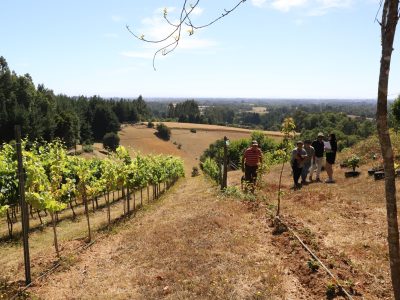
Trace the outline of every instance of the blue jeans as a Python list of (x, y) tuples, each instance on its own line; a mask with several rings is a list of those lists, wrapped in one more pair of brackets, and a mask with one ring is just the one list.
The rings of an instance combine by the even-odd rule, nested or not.
[(301, 175), (302, 181), (303, 182), (305, 182), (311, 166), (311, 162), (309, 163), (307, 163), (303, 166)]

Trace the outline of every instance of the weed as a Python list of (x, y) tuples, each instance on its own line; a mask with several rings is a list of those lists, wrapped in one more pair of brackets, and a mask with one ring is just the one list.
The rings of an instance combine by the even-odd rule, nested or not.
[(91, 144), (83, 144), (82, 147), (83, 152), (88, 153), (92, 153), (93, 151), (93, 145)]
[(336, 285), (333, 283), (328, 283), (326, 286), (326, 295), (328, 299), (333, 299), (336, 295)]
[(318, 262), (316, 260), (310, 259), (307, 263), (307, 264), (309, 268), (312, 272), (317, 272), (319, 268), (320, 267)]
[(192, 170), (191, 176), (194, 177), (198, 176), (200, 174), (199, 171), (198, 167), (193, 167)]

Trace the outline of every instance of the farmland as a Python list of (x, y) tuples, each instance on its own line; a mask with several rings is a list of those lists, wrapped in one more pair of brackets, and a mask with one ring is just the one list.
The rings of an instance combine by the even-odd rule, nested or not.
[[(96, 297), (105, 298), (117, 295), (121, 298), (227, 298), (241, 299), (256, 296), (260, 299), (322, 299), (332, 281), (320, 267), (316, 272), (310, 269), (311, 256), (287, 233), (275, 237), (268, 226), (270, 212), (276, 210), (276, 198), (280, 166), (274, 166), (264, 178), (264, 183), (255, 200), (240, 201), (228, 195), (222, 196), (208, 179), (201, 177), (189, 178), (190, 169), (196, 164), (202, 151), (215, 139), (228, 134), (231, 139), (249, 137), (250, 132), (197, 128), (196, 133), (190, 132), (191, 124), (184, 124), (185, 128), (172, 129), (171, 141), (163, 141), (154, 134), (155, 130), (144, 125), (124, 126), (120, 133), (121, 143), (133, 153), (138, 150), (145, 154), (158, 153), (177, 155), (184, 159), (187, 178), (182, 180), (157, 202), (152, 202), (144, 191), (144, 205), (133, 218), (114, 224), (111, 231), (106, 230), (106, 212), (104, 208), (92, 215), (96, 242), (88, 249), (83, 249), (85, 232), (82, 228), (83, 217), (72, 222), (67, 212), (60, 215), (61, 221), (59, 225), (62, 263), (55, 273), (42, 280), (29, 291), (33, 295), (46, 299), (59, 299)], [(343, 170), (336, 166), (335, 171), (336, 184), (313, 183), (298, 191), (292, 191), (290, 170), (286, 166), (283, 175), (282, 219), (290, 225), (331, 270), (345, 288), (352, 291), (354, 299), (392, 299), (387, 254), (385, 216), (382, 181), (375, 181), (367, 175), (368, 164), (361, 167), (361, 177), (345, 179)], [(57, 259), (53, 253), (50, 227), (31, 233), (34, 273), (36, 277)], [(22, 279), (21, 249), (18, 243), (5, 243), (0, 250), (6, 267), (3, 276), (9, 280)], [(228, 173), (228, 186), (239, 188), (241, 172), (234, 171)], [(123, 203), (117, 200), (112, 206), (111, 214), (116, 220), (123, 209)], [(77, 214), (82, 217), (82, 208), (77, 208)], [(132, 250), (140, 255), (131, 255)]]

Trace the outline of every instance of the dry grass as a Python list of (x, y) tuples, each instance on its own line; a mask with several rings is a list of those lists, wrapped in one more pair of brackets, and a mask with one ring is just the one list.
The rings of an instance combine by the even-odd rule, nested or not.
[[(364, 296), (369, 299), (392, 299), (388, 257), (387, 240), (386, 214), (383, 181), (374, 181), (373, 177), (369, 177), (367, 173), (368, 166), (363, 166), (361, 170), (362, 174), (357, 178), (344, 178), (344, 169), (335, 168), (334, 175), (336, 184), (314, 183), (310, 184), (297, 191), (290, 189), (292, 182), (290, 166), (288, 164), (284, 171), (282, 204), (281, 209), (284, 218), (294, 221), (298, 228), (305, 228), (315, 236), (315, 246), (342, 255), (355, 270), (353, 279), (362, 289), (369, 290)], [(276, 204), (280, 166), (275, 166), (265, 179), (265, 186), (261, 192), (273, 208)], [(240, 172), (229, 175), (231, 184), (239, 185)], [(322, 179), (327, 178), (326, 173), (322, 173)]]
[(265, 234), (266, 230), (263, 218), (251, 213), (239, 202), (215, 197), (215, 191), (201, 176), (185, 180), (158, 204), (151, 207), (151, 212), (141, 214), (135, 219), (118, 228), (118, 233), (103, 240), (81, 255), (76, 263), (69, 268), (52, 276), (32, 290), (35, 295), (44, 299), (229, 299), (309, 299), (307, 292), (294, 288), (297, 279), (285, 273), (281, 258), (271, 245), (270, 234)]
[[(57, 260), (53, 244), (53, 233), (49, 217), (42, 216), (45, 226), (41, 226), (38, 218), (35, 214), (35, 219), (30, 219), (30, 227), (34, 229), (29, 236), (29, 240), (31, 263), (31, 270), (33, 278), (37, 277), (40, 273), (46, 270)], [(74, 209), (78, 216), (74, 221), (72, 218), (72, 212), (68, 209), (59, 214), (60, 221), (57, 226), (57, 232), (61, 255), (63, 257), (67, 257), (79, 247), (84, 245), (84, 241), (87, 236), (87, 229), (86, 220), (83, 214), (84, 207), (81, 205)], [(24, 272), (22, 242), (18, 238), (0, 243), (0, 264), (2, 267), (0, 271), (0, 278), (6, 279), (12, 281), (22, 281), (24, 278)], [(107, 227), (107, 216), (104, 199), (100, 198), (98, 202), (101, 208), (94, 213), (90, 212), (90, 217), (91, 227), (95, 237), (97, 235), (102, 235), (102, 229)], [(112, 203), (111, 210), (111, 220), (119, 219), (123, 213), (123, 201)], [(15, 226), (14, 234), (18, 237), (21, 231), (19, 221)], [(136, 195), (136, 205), (138, 205), (140, 196), (138, 192)], [(1, 228), (7, 229), (6, 224), (1, 223)], [(144, 194), (143, 201), (147, 202), (147, 195)], [(6, 240), (6, 233), (4, 230), (2, 238)], [(118, 193), (115, 193), (116, 198)]]
[[(134, 151), (139, 151), (143, 153), (164, 154), (169, 154), (179, 156), (183, 158), (185, 162), (185, 167), (186, 175), (190, 176), (192, 168), (199, 165), (199, 159), (201, 155), (213, 142), (226, 136), (231, 140), (235, 140), (243, 138), (249, 138), (252, 131), (244, 129), (210, 125), (181, 123), (164, 123), (168, 126), (171, 126), (172, 132), (170, 141), (165, 141), (156, 137), (155, 134), (156, 130), (147, 127), (143, 125), (127, 126), (123, 127), (119, 134), (120, 138), (120, 144)], [(190, 132), (190, 128), (196, 128), (197, 132), (195, 133)]]
[[(240, 128), (225, 126), (214, 125), (204, 124), (184, 123), (174, 122), (162, 122), (167, 126), (172, 129), (191, 129), (211, 131), (228, 132), (241, 132), (250, 133), (254, 131), (249, 129)], [(283, 135), (281, 132), (277, 131), (261, 131), (263, 132), (267, 135), (271, 137), (282, 137)]]

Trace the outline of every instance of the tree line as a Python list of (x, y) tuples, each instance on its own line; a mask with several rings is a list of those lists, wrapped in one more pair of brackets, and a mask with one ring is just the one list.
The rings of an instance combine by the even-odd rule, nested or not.
[[(261, 130), (268, 130), (277, 131), (281, 130), (281, 125), (284, 119), (288, 117), (292, 117), (297, 126), (297, 130), (300, 134), (300, 138), (305, 139), (314, 139), (320, 131), (326, 134), (335, 133), (339, 141), (339, 150), (353, 145), (359, 141), (373, 134), (376, 130), (375, 120), (370, 117), (371, 111), (376, 107), (371, 104), (365, 108), (363, 101), (357, 105), (351, 104), (344, 110), (345, 105), (342, 101), (337, 105), (324, 103), (318, 105), (313, 103), (305, 104), (292, 103), (285, 106), (275, 104), (267, 107), (267, 112), (263, 113), (251, 112), (251, 104), (232, 102), (224, 104), (213, 104), (201, 106), (199, 103), (193, 100), (187, 100), (182, 102), (165, 104), (163, 110), (162, 103), (150, 104), (154, 109), (152, 110), (153, 118), (160, 120), (165, 120), (194, 123), (236, 126)], [(350, 111), (349, 107), (354, 109)]]
[(120, 99), (105, 99), (98, 96), (88, 97), (84, 96), (72, 97), (64, 95), (55, 95), (53, 91), (40, 84), (36, 87), (33, 82), (32, 78), (29, 74), (18, 75), (8, 67), (5, 57), (0, 57), (0, 143), (7, 142), (14, 139), (14, 125), (19, 124), (22, 128), (23, 135), (32, 141), (37, 140), (51, 141), (56, 138), (62, 139), (69, 148), (77, 143), (89, 143), (102, 140), (106, 133), (117, 133), (120, 128), (120, 124), (127, 122), (133, 123), (143, 120), (147, 120), (151, 115), (146, 103), (140, 95), (136, 100)]
[[(375, 131), (375, 120), (371, 118), (372, 112), (376, 108), (373, 104), (340, 102), (336, 104), (329, 102), (314, 103), (304, 100), (304, 103), (297, 101), (278, 103), (274, 101), (267, 105), (262, 102), (251, 104), (247, 102), (229, 101), (221, 103), (207, 101), (200, 103), (194, 100), (188, 100), (176, 103), (145, 102), (141, 95), (136, 99), (105, 99), (98, 96), (89, 97), (83, 96), (72, 97), (64, 95), (55, 95), (53, 91), (40, 84), (36, 88), (30, 75), (19, 75), (10, 70), (4, 57), (0, 57), (0, 142), (8, 142), (14, 138), (13, 128), (16, 123), (21, 125), (24, 136), (31, 140), (39, 140), (50, 141), (56, 138), (61, 138), (69, 148), (77, 143), (90, 144), (96, 141), (102, 141), (107, 132), (117, 134), (121, 123), (133, 123), (146, 120), (167, 120), (183, 122), (238, 126), (248, 128), (279, 131), (283, 119), (290, 116), (294, 118), (298, 131), (303, 139), (312, 139), (321, 131), (327, 134), (331, 132), (337, 134), (340, 149), (351, 146), (361, 139), (368, 137)], [(266, 107), (266, 113), (251, 112), (255, 104)]]

